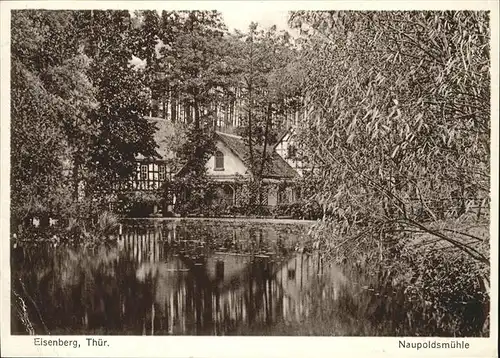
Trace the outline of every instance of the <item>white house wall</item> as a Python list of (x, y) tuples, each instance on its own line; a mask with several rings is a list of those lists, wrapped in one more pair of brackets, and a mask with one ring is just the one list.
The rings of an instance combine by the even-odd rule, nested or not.
[(215, 170), (215, 156), (211, 156), (206, 165), (207, 170), (207, 174), (212, 177), (224, 179), (224, 177), (233, 178), (237, 175), (248, 176), (248, 172), (246, 167), (244, 163), (228, 148), (221, 142), (217, 142), (216, 145), (217, 149), (223, 153), (224, 157), (224, 170)]
[(277, 145), (275, 149), (276, 151), (282, 158), (288, 162), (287, 157), (289, 141), (289, 134), (286, 134), (283, 138), (281, 142)]

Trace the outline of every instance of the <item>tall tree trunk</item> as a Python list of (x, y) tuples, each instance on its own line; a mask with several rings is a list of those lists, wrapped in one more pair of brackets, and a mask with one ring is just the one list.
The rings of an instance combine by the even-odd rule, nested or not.
[(264, 175), (263, 174), (267, 160), (267, 148), (269, 133), (271, 128), (272, 120), (272, 106), (270, 102), (268, 105), (266, 116), (266, 122), (264, 134), (264, 140), (262, 156), (259, 171), (259, 176), (260, 178)]
[(195, 99), (194, 104), (194, 124), (196, 129), (199, 129), (200, 127), (200, 110), (199, 106), (198, 99)]
[(267, 147), (269, 134), (271, 126), (272, 114), (272, 108), (269, 102), (266, 115), (266, 121), (264, 135), (264, 141), (262, 155), (259, 169), (258, 174), (256, 178), (258, 191), (257, 190), (258, 196), (258, 202), (259, 206), (262, 205), (263, 200), (262, 191), (262, 183), (264, 170), (267, 163), (268, 156), (267, 151)]
[(74, 202), (78, 201), (79, 193), (79, 171), (80, 159), (79, 157), (76, 153), (74, 156), (72, 172), (73, 191), (72, 195)]
[(260, 191), (260, 185), (259, 187), (260, 180), (258, 177), (258, 172), (256, 169), (254, 152), (253, 141), (253, 119), (252, 96), (252, 85), (249, 88), (249, 93), (250, 97), (249, 101), (248, 126), (248, 138), (249, 146), (250, 166), (250, 170), (252, 175), (251, 182), (252, 180), (252, 185), (250, 193), (250, 205), (260, 204), (261, 203), (256, 201), (261, 199), (258, 194)]
[(171, 104), (170, 102), (171, 108), (171, 119), (173, 123), (175, 123), (177, 119), (177, 91), (173, 92), (171, 99)]
[[(250, 106), (248, 116), (248, 136), (249, 146), (250, 164), (252, 175), (256, 175), (254, 158), (253, 137), (253, 122), (252, 113), (253, 115), (252, 109), (250, 104)], [(251, 97), (251, 89), (250, 91), (250, 95)], [(250, 102), (251, 102), (251, 98), (250, 97)]]
[(253, 31), (251, 35), (250, 59), (250, 78), (248, 82), (249, 105), (248, 112), (248, 138), (249, 142), (250, 162), (252, 176), (255, 176), (255, 171), (253, 147), (253, 126), (252, 119), (253, 113), (253, 85), (252, 81), (253, 71)]

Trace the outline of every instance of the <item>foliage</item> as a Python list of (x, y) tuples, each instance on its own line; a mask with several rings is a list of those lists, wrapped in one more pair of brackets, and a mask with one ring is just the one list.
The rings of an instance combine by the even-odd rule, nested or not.
[(273, 216), (288, 216), (294, 219), (315, 220), (320, 219), (324, 216), (321, 207), (317, 203), (306, 200), (287, 204), (281, 204), (276, 207), (273, 211)]
[(201, 130), (191, 126), (188, 130), (186, 135), (187, 139), (182, 146), (179, 153), (179, 160), (183, 166), (171, 183), (166, 183), (165, 190), (169, 190), (175, 192), (184, 202), (184, 210), (189, 208), (193, 209), (210, 203), (215, 195), (215, 184), (211, 182), (207, 176), (206, 163), (215, 150), (214, 132)]
[[(485, 285), (479, 283), (489, 278), (488, 205), (490, 174), (490, 94), (489, 15), (485, 12), (460, 11), (450, 12), (342, 12), (294, 12), (289, 22), (301, 30), (301, 64), (307, 76), (303, 78), (307, 114), (298, 133), (299, 141), (312, 168), (310, 182), (314, 189), (313, 197), (323, 208), (324, 218), (312, 231), (312, 246), (321, 250), (324, 254), (364, 274), (377, 287), (404, 293), (400, 298), (401, 309), (408, 312), (409, 317), (400, 317), (404, 333), (446, 335), (455, 334), (485, 334), (482, 326), (489, 302)], [(416, 333), (413, 324), (424, 320), (430, 324)], [(471, 230), (476, 226), (483, 228), (487, 236), (483, 238)], [(430, 248), (427, 241), (435, 241), (437, 246)]]
[[(402, 226), (424, 231), (455, 244), (454, 238), (441, 230), (431, 231), (425, 223), (447, 218), (462, 220), (474, 200), (489, 198), (490, 127), (489, 18), (486, 12), (457, 11), (451, 12), (297, 12), (292, 15), (291, 23), (305, 31), (301, 46), (301, 63), (308, 75), (303, 82), (308, 110), (300, 132), (300, 139), (309, 159), (316, 167), (317, 185), (315, 198), (336, 220), (342, 234), (356, 237), (359, 225), (370, 225), (374, 229), (383, 226), (390, 232)], [(480, 261), (489, 262), (484, 253), (473, 252), (465, 245), (456, 245)]]
[(108, 236), (116, 232), (116, 230), (119, 224), (119, 219), (117, 215), (109, 211), (104, 211), (99, 215), (97, 223), (97, 229), (100, 236)]
[(160, 16), (156, 11), (144, 11), (137, 14), (140, 20), (137, 30), (137, 43), (138, 55), (146, 59), (148, 80), (152, 90), (152, 99), (165, 102), (168, 97), (172, 100), (171, 120), (176, 121), (179, 114), (175, 113), (178, 101), (188, 109), (186, 116), (186, 140), (179, 146), (178, 155), (181, 168), (178, 177), (169, 190), (173, 190), (188, 201), (183, 206), (194, 208), (209, 202), (213, 194), (205, 174), (205, 164), (215, 150), (213, 134), (213, 109), (223, 98), (229, 77), (225, 64), (226, 42), (224, 38), (225, 28), (221, 18), (221, 14), (215, 11), (163, 11)]
[(224, 60), (226, 43), (224, 38), (225, 26), (222, 21), (221, 14), (215, 11), (162, 11), (161, 16), (155, 11), (141, 11), (137, 13), (139, 21), (136, 32), (136, 42), (135, 46), (138, 55), (146, 60), (146, 70), (152, 93), (152, 99), (165, 103), (167, 98), (171, 98), (171, 120), (176, 121), (182, 114), (177, 112), (176, 105), (180, 102), (189, 110), (185, 115), (187, 124), (192, 124), (197, 128), (213, 125), (212, 110), (222, 99), (228, 78)]
[(177, 201), (175, 205), (174, 211), (182, 216), (190, 215), (201, 216), (214, 216), (219, 210), (214, 203), (217, 196), (217, 188), (215, 184), (206, 178), (206, 176), (197, 176), (192, 171), (172, 182), (170, 186), (165, 190), (172, 190), (177, 196)]
[(214, 186), (209, 189), (210, 194), (206, 194), (201, 197), (197, 197), (192, 201), (183, 201), (176, 205), (175, 209), (181, 216), (210, 217), (259, 217), (280, 218), (284, 217), (299, 220), (314, 220), (321, 219), (323, 215), (322, 209), (317, 203), (306, 201), (302, 201), (289, 204), (281, 204), (276, 206), (252, 205), (242, 202), (235, 205), (229, 205), (218, 192), (218, 187)]
[(128, 65), (131, 58), (129, 25), (130, 21), (128, 12), (99, 11), (54, 11), (21, 10), (12, 12), (12, 110), (11, 114), (12, 124), (11, 146), (12, 150), (12, 212), (13, 222), (19, 222), (41, 208), (52, 216), (67, 216), (70, 212), (77, 217), (83, 215), (83, 197), (88, 194), (102, 200), (102, 193), (110, 190), (115, 180), (129, 176), (134, 168), (135, 156), (140, 153), (146, 156), (154, 156), (156, 147), (152, 139), (153, 127), (142, 118), (147, 106), (142, 75)]
[(78, 18), (81, 31), (86, 37), (85, 51), (93, 59), (91, 75), (91, 79), (98, 90), (97, 96), (100, 106), (91, 113), (91, 119), (100, 127), (99, 135), (93, 137), (92, 145), (95, 149), (91, 156), (91, 170), (93, 175), (88, 190), (99, 192), (109, 192), (112, 188), (112, 183), (119, 179), (129, 178), (135, 169), (135, 159), (138, 154), (148, 157), (154, 157), (156, 145), (153, 139), (154, 126), (144, 118), (149, 105), (147, 93), (147, 84), (143, 73), (129, 64), (133, 54), (132, 49), (133, 36), (130, 24), (131, 19), (128, 11), (92, 11), (80, 12)]
[(14, 219), (30, 214), (29, 209), (34, 204), (48, 208), (62, 191), (75, 191), (78, 183), (70, 179), (69, 175), (76, 166), (76, 162), (90, 150), (89, 141), (95, 130), (95, 126), (87, 120), (87, 114), (96, 107), (95, 93), (87, 75), (89, 68), (89, 58), (80, 51), (73, 12), (68, 11), (13, 11), (12, 20), (11, 118), (11, 167), (12, 215)]
[(163, 203), (163, 198), (160, 190), (156, 191), (138, 191), (122, 193), (117, 196), (117, 204), (115, 211), (128, 217), (147, 217), (153, 213), (153, 208), (155, 205), (160, 208)]
[(186, 140), (181, 147), (178, 154), (179, 159), (183, 166), (180, 173), (185, 175), (190, 173), (194, 176), (204, 176), (206, 173), (206, 163), (216, 150), (215, 143), (214, 132), (212, 131), (201, 130), (191, 126), (187, 131), (186, 136)]
[(233, 82), (233, 96), (238, 98), (243, 104), (244, 113), (239, 131), (249, 149), (249, 157), (245, 158), (251, 173), (254, 189), (250, 192), (255, 194), (251, 199), (254, 205), (261, 201), (260, 194), (263, 174), (266, 167), (271, 161), (272, 145), (276, 143), (278, 137), (283, 131), (288, 129), (284, 118), (298, 108), (300, 99), (300, 91), (294, 78), (296, 52), (290, 35), (284, 31), (278, 32), (275, 25), (267, 30), (259, 29), (257, 23), (252, 23), (249, 28), (248, 33), (238, 33), (229, 39), (231, 47), (228, 57), (230, 67), (234, 69)]
[(225, 42), (223, 38), (225, 27), (220, 13), (216, 11), (200, 11), (172, 12), (162, 11), (162, 29), (169, 29), (168, 33), (164, 32), (159, 35), (165, 45), (159, 51), (162, 57), (159, 66), (164, 68), (165, 74), (164, 83), (174, 91), (180, 94), (180, 100), (190, 106), (194, 112), (194, 124), (195, 128), (206, 125), (212, 125), (208, 111), (210, 107), (220, 101), (227, 79), (224, 67), (224, 48)]
[(485, 271), (483, 266), (473, 261), (464, 253), (455, 251), (451, 253), (444, 252), (433, 247), (429, 247), (424, 250), (413, 250), (405, 248), (400, 257), (406, 265), (404, 269), (410, 268), (406, 276), (407, 280), (400, 282), (398, 288), (405, 287), (405, 292), (411, 323), (426, 322), (425, 326), (419, 328), (418, 334), (449, 335), (453, 334), (464, 336), (479, 335), (487, 335), (489, 331), (488, 323), (489, 307), (489, 297), (483, 282), (483, 277), (489, 277), (489, 272)]

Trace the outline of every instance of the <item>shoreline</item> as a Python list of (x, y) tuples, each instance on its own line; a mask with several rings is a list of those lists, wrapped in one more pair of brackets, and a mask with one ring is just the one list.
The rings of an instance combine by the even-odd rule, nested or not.
[(312, 224), (318, 222), (314, 220), (286, 219), (272, 218), (241, 217), (146, 217), (144, 218), (120, 218), (120, 221), (206, 221), (241, 222), (264, 223), (270, 223), (293, 224)]

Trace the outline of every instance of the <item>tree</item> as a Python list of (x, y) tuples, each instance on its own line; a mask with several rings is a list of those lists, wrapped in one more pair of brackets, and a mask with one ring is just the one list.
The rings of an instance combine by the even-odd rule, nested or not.
[(138, 153), (153, 157), (156, 153), (152, 135), (154, 127), (144, 119), (149, 99), (147, 95), (143, 73), (128, 64), (132, 57), (131, 19), (128, 12), (104, 11), (52, 11), (24, 10), (13, 12), (12, 23), (12, 80), (11, 84), (12, 102), (12, 207), (13, 217), (21, 218), (33, 212), (33, 207), (56, 214), (67, 215), (70, 211), (70, 206), (80, 198), (82, 183), (87, 194), (111, 191), (114, 180), (129, 178), (135, 168), (135, 157)]
[(90, 113), (91, 121), (99, 127), (98, 135), (93, 136), (91, 159), (89, 164), (92, 177), (88, 182), (87, 193), (111, 192), (115, 181), (128, 179), (135, 170), (135, 159), (138, 153), (150, 158), (156, 155), (156, 145), (153, 138), (155, 127), (144, 118), (149, 106), (148, 90), (144, 72), (136, 69), (130, 63), (133, 53), (132, 19), (128, 11), (81, 11), (78, 20), (78, 27), (87, 40), (84, 46), (84, 50), (92, 60), (90, 75), (97, 92), (96, 97), (100, 105)]
[(226, 85), (227, 77), (224, 71), (224, 40), (225, 26), (219, 13), (215, 11), (189, 11), (173, 12), (163, 11), (161, 17), (161, 27), (158, 36), (161, 41), (155, 71), (161, 71), (162, 77), (155, 83), (159, 96), (169, 96), (174, 99), (173, 104), (177, 101), (181, 102), (187, 110), (186, 119), (187, 124), (193, 123), (195, 128), (212, 125), (211, 114), (211, 107), (217, 104), (223, 95), (222, 91)]
[(183, 167), (178, 185), (200, 199), (207, 194), (208, 185), (205, 164), (215, 149), (213, 137), (215, 108), (222, 102), (226, 93), (230, 77), (225, 62), (227, 44), (224, 35), (226, 30), (220, 13), (213, 11), (163, 11), (160, 16), (156, 11), (146, 11), (138, 13), (141, 19), (137, 34), (139, 51), (139, 55), (146, 59), (149, 85), (152, 90), (152, 99), (163, 105), (164, 117), (170, 109), (169, 119), (177, 122), (182, 116), (177, 112), (179, 103), (185, 111), (183, 116), (187, 125), (185, 141), (179, 151), (179, 157)]
[(266, 168), (270, 163), (272, 155), (272, 146), (283, 131), (289, 129), (285, 117), (296, 111), (300, 105), (300, 92), (296, 78), (296, 50), (289, 34), (284, 31), (278, 32), (275, 25), (267, 30), (257, 28), (259, 24), (251, 23), (248, 34), (238, 33), (234, 36), (232, 43), (232, 64), (237, 69), (233, 86), (238, 92), (244, 103), (244, 112), (243, 125), (241, 132), (250, 152), (247, 161), (251, 174), (255, 197), (251, 198), (252, 204), (260, 204), (262, 200), (262, 181)]
[(308, 156), (316, 163), (322, 184), (317, 189), (316, 199), (322, 203), (344, 235), (351, 234), (358, 238), (361, 224), (373, 228), (364, 232), (365, 238), (378, 236), (378, 231), (387, 233), (403, 230), (414, 230), (426, 232), (459, 248), (482, 262), (489, 262), (485, 255), (455, 237), (463, 238), (466, 233), (456, 232), (453, 236), (431, 224), (441, 219), (462, 218), (471, 199), (487, 199), (489, 190), (490, 130), (489, 18), (487, 12), (297, 12), (291, 15), (291, 24), (303, 30), (302, 65), (308, 74), (303, 83), (308, 114), (302, 125), (302, 141), (309, 150)]
[(96, 129), (85, 117), (96, 105), (93, 88), (88, 78), (89, 60), (81, 51), (77, 28), (74, 26), (75, 12), (69, 11), (43, 11), (21, 10), (12, 12), (12, 70), (11, 93), (12, 104), (11, 121), (11, 141), (12, 213), (14, 218), (20, 218), (30, 213), (34, 207), (44, 210), (59, 210), (66, 205), (59, 202), (64, 198), (71, 195), (68, 189), (74, 192), (78, 186), (77, 178), (70, 180), (67, 171), (75, 172), (78, 161), (89, 149), (89, 139)]

